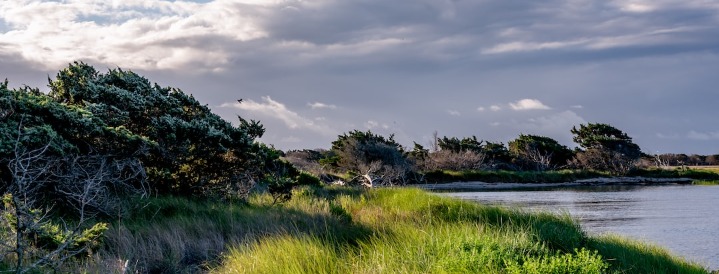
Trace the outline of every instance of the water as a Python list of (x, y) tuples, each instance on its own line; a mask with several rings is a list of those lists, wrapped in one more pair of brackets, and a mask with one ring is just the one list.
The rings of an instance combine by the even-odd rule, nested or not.
[(719, 186), (699, 186), (686, 185), (682, 186), (601, 186), (522, 190), (507, 190), (475, 192), (451, 192), (446, 195), (488, 204), (514, 206), (536, 210), (550, 211), (558, 213), (568, 213), (580, 221), (583, 229), (591, 234), (614, 233), (661, 245), (675, 254), (699, 263), (712, 270), (719, 269)]

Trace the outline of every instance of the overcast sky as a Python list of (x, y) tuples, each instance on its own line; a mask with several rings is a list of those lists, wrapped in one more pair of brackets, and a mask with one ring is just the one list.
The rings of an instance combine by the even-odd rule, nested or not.
[(8, 78), (12, 87), (27, 85), (47, 89), (47, 80), (73, 60), (82, 60), (102, 71), (118, 67), (134, 71), (161, 85), (182, 88), (234, 124), (237, 115), (262, 121), (267, 131), (262, 141), (281, 149), (328, 148), (337, 135), (354, 129), (368, 130), (385, 135), (392, 133), (403, 145), (428, 144), (434, 131), (441, 136), (472, 137), (505, 143), (522, 133), (549, 136), (572, 147), (570, 128), (588, 122), (608, 123), (628, 133), (645, 152), (719, 154), (719, 1), (695, 0), (551, 0), (539, 1), (517, 0), (252, 0), (230, 1), (89, 0), (35, 1), (0, 1), (0, 78)]

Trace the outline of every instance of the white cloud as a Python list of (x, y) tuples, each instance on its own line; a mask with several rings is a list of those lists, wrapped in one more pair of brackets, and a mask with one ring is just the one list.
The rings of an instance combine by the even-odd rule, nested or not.
[(510, 107), (514, 110), (546, 110), (551, 109), (551, 108), (545, 105), (540, 101), (535, 99), (523, 99), (513, 103), (509, 103)]
[(478, 111), (482, 112), (486, 110), (485, 107), (478, 107), (477, 110)]
[(0, 16), (13, 30), (0, 34), (0, 41), (3, 41), (2, 53), (19, 55), (29, 61), (49, 67), (61, 66), (75, 60), (86, 60), (121, 65), (126, 68), (155, 69), (171, 69), (189, 65), (196, 69), (218, 70), (228, 62), (232, 53), (229, 48), (221, 45), (221, 40), (241, 42), (268, 36), (255, 19), (267, 4), (215, 1), (204, 3), (177, 1), (115, 1), (108, 3), (101, 1), (65, 1), (61, 2), (5, 1), (0, 2), (0, 9), (4, 12)]
[(370, 129), (382, 128), (383, 129), (388, 129), (390, 128), (388, 124), (384, 123), (382, 123), (372, 120), (368, 120), (368, 121), (364, 123), (365, 128)]
[(719, 140), (719, 131), (711, 132), (700, 132), (693, 130), (691, 130), (688, 134), (687, 132), (687, 137), (688, 139), (705, 141), (710, 140)]
[(613, 1), (613, 4), (618, 7), (622, 11), (632, 13), (646, 13), (654, 11), (658, 8), (650, 3), (652, 2), (640, 1), (635, 0), (631, 1), (621, 0), (623, 1)]
[(379, 126), (379, 123), (375, 121), (371, 120), (370, 120), (366, 122), (365, 122), (364, 126), (369, 129), (371, 129), (375, 128)]
[(563, 41), (541, 42), (522, 42), (518, 41), (499, 44), (487, 49), (481, 51), (482, 54), (496, 54), (516, 52), (522, 52), (542, 50), (551, 49), (556, 49), (565, 48), (585, 44), (590, 40), (586, 39), (580, 39), (578, 40)]
[(572, 106), (571, 107), (571, 108), (576, 109), (581, 109), (585, 108), (581, 105), (574, 105)]
[(335, 109), (337, 108), (336, 105), (327, 104), (319, 102), (316, 102), (312, 103), (308, 103), (307, 105), (311, 107), (313, 109)]
[(257, 102), (250, 99), (246, 99), (241, 102), (229, 103), (222, 104), (220, 107), (231, 107), (251, 112), (254, 114), (270, 117), (281, 121), (290, 129), (296, 130), (301, 129), (308, 130), (327, 135), (332, 135), (335, 131), (323, 124), (319, 124), (312, 120), (301, 116), (297, 113), (289, 109), (283, 104), (267, 96), (262, 97), (263, 102)]
[(447, 111), (449, 115), (454, 116), (461, 116), (461, 113), (459, 111), (455, 110), (449, 110)]
[(491, 107), (490, 105), (490, 110), (494, 111), (498, 111), (502, 109), (502, 107), (498, 105), (492, 105)]

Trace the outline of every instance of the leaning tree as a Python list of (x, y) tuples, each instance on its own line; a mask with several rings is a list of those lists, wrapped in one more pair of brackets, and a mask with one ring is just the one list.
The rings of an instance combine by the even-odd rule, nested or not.
[(521, 167), (538, 170), (544, 170), (558, 168), (566, 166), (573, 156), (572, 151), (565, 146), (560, 144), (555, 140), (551, 138), (543, 136), (521, 134), (518, 138), (508, 142), (509, 151), (514, 158), (515, 164)]
[(637, 161), (642, 155), (640, 147), (632, 141), (632, 138), (622, 131), (608, 124), (596, 123), (590, 123), (586, 125), (582, 124), (579, 128), (573, 127), (571, 131), (574, 135), (573, 139), (583, 150), (577, 154), (576, 161), (584, 167), (599, 170), (604, 170), (616, 174), (625, 174), (635, 167)]
[(87, 64), (76, 62), (58, 73), (55, 80), (50, 83), (51, 91), (49, 95), (55, 101), (71, 107), (84, 109), (100, 119), (110, 128), (122, 128), (147, 140), (149, 145), (141, 157), (152, 185), (158, 192), (179, 195), (211, 195), (225, 193), (239, 194), (244, 196), (258, 178), (262, 177), (264, 157), (276, 157), (264, 147), (254, 141), (264, 133), (264, 127), (257, 121), (247, 121), (239, 116), (239, 126), (235, 126), (223, 119), (193, 97), (176, 88), (162, 87), (131, 71), (112, 69), (105, 73), (99, 72)]

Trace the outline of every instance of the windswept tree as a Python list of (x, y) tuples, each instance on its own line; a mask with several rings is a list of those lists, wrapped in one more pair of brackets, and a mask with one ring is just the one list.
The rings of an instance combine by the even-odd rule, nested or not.
[(148, 144), (147, 140), (122, 128), (109, 127), (104, 121), (82, 108), (72, 107), (56, 102), (36, 89), (26, 88), (10, 90), (5, 82), (0, 84), (0, 197), (0, 260), (12, 264), (16, 273), (35, 271), (44, 267), (56, 268), (65, 261), (85, 252), (95, 244), (107, 226), (94, 220), (95, 215), (117, 214), (122, 199), (130, 195), (141, 195), (146, 193), (144, 168), (138, 156)]
[(608, 124), (594, 123), (590, 123), (586, 125), (580, 125), (580, 128), (573, 127), (571, 131), (574, 135), (573, 139), (583, 150), (577, 154), (576, 160), (581, 165), (587, 168), (610, 171), (615, 174), (625, 174), (635, 167), (636, 162), (642, 155), (641, 149), (632, 140), (626, 133)]
[(573, 156), (572, 151), (567, 147), (558, 143), (557, 141), (548, 137), (533, 135), (526, 135), (522, 134), (517, 138), (508, 142), (509, 150), (513, 157), (516, 164), (525, 169), (543, 170), (559, 168), (567, 165)]
[(486, 161), (489, 167), (493, 169), (503, 169), (510, 168), (511, 160), (511, 156), (507, 148), (503, 143), (499, 142), (498, 143), (486, 141), (482, 151), (486, 157)]
[(412, 168), (413, 166), (405, 153), (403, 148), (394, 139), (392, 135), (387, 138), (369, 131), (364, 132), (355, 130), (345, 134), (339, 135), (337, 140), (333, 141), (330, 158), (336, 168), (342, 171), (346, 171), (361, 176), (364, 184), (370, 186), (378, 183), (388, 185), (404, 184), (408, 182), (410, 176), (413, 172)]
[[(76, 62), (58, 73), (54, 81), (50, 83), (51, 91), (49, 95), (56, 102), (72, 108), (83, 109), (104, 122), (107, 127), (126, 130), (147, 140), (150, 145), (142, 159), (154, 188), (163, 193), (186, 195), (205, 195), (213, 193), (231, 193), (253, 184), (257, 178), (261, 177), (263, 157), (275, 155), (253, 141), (264, 133), (264, 127), (257, 121), (248, 121), (239, 117), (239, 126), (235, 127), (214, 113), (205, 105), (201, 104), (193, 97), (176, 88), (162, 87), (133, 72), (114, 68), (103, 74), (87, 64)], [(233, 185), (242, 187), (234, 189)]]
[(444, 137), (437, 139), (437, 143), (440, 149), (440, 150), (449, 151), (457, 153), (461, 152), (470, 151), (479, 153), (483, 151), (484, 147), (482, 140), (478, 140), (476, 136), (467, 137), (460, 139), (456, 137), (450, 137), (444, 136)]
[(466, 170), (473, 170), (487, 168), (503, 168), (510, 162), (511, 158), (505, 146), (501, 143), (478, 140), (476, 136), (460, 138), (446, 136), (441, 138), (437, 138), (436, 141), (439, 151), (432, 152), (424, 163), (423, 168), (426, 170), (453, 170), (457, 171)]

